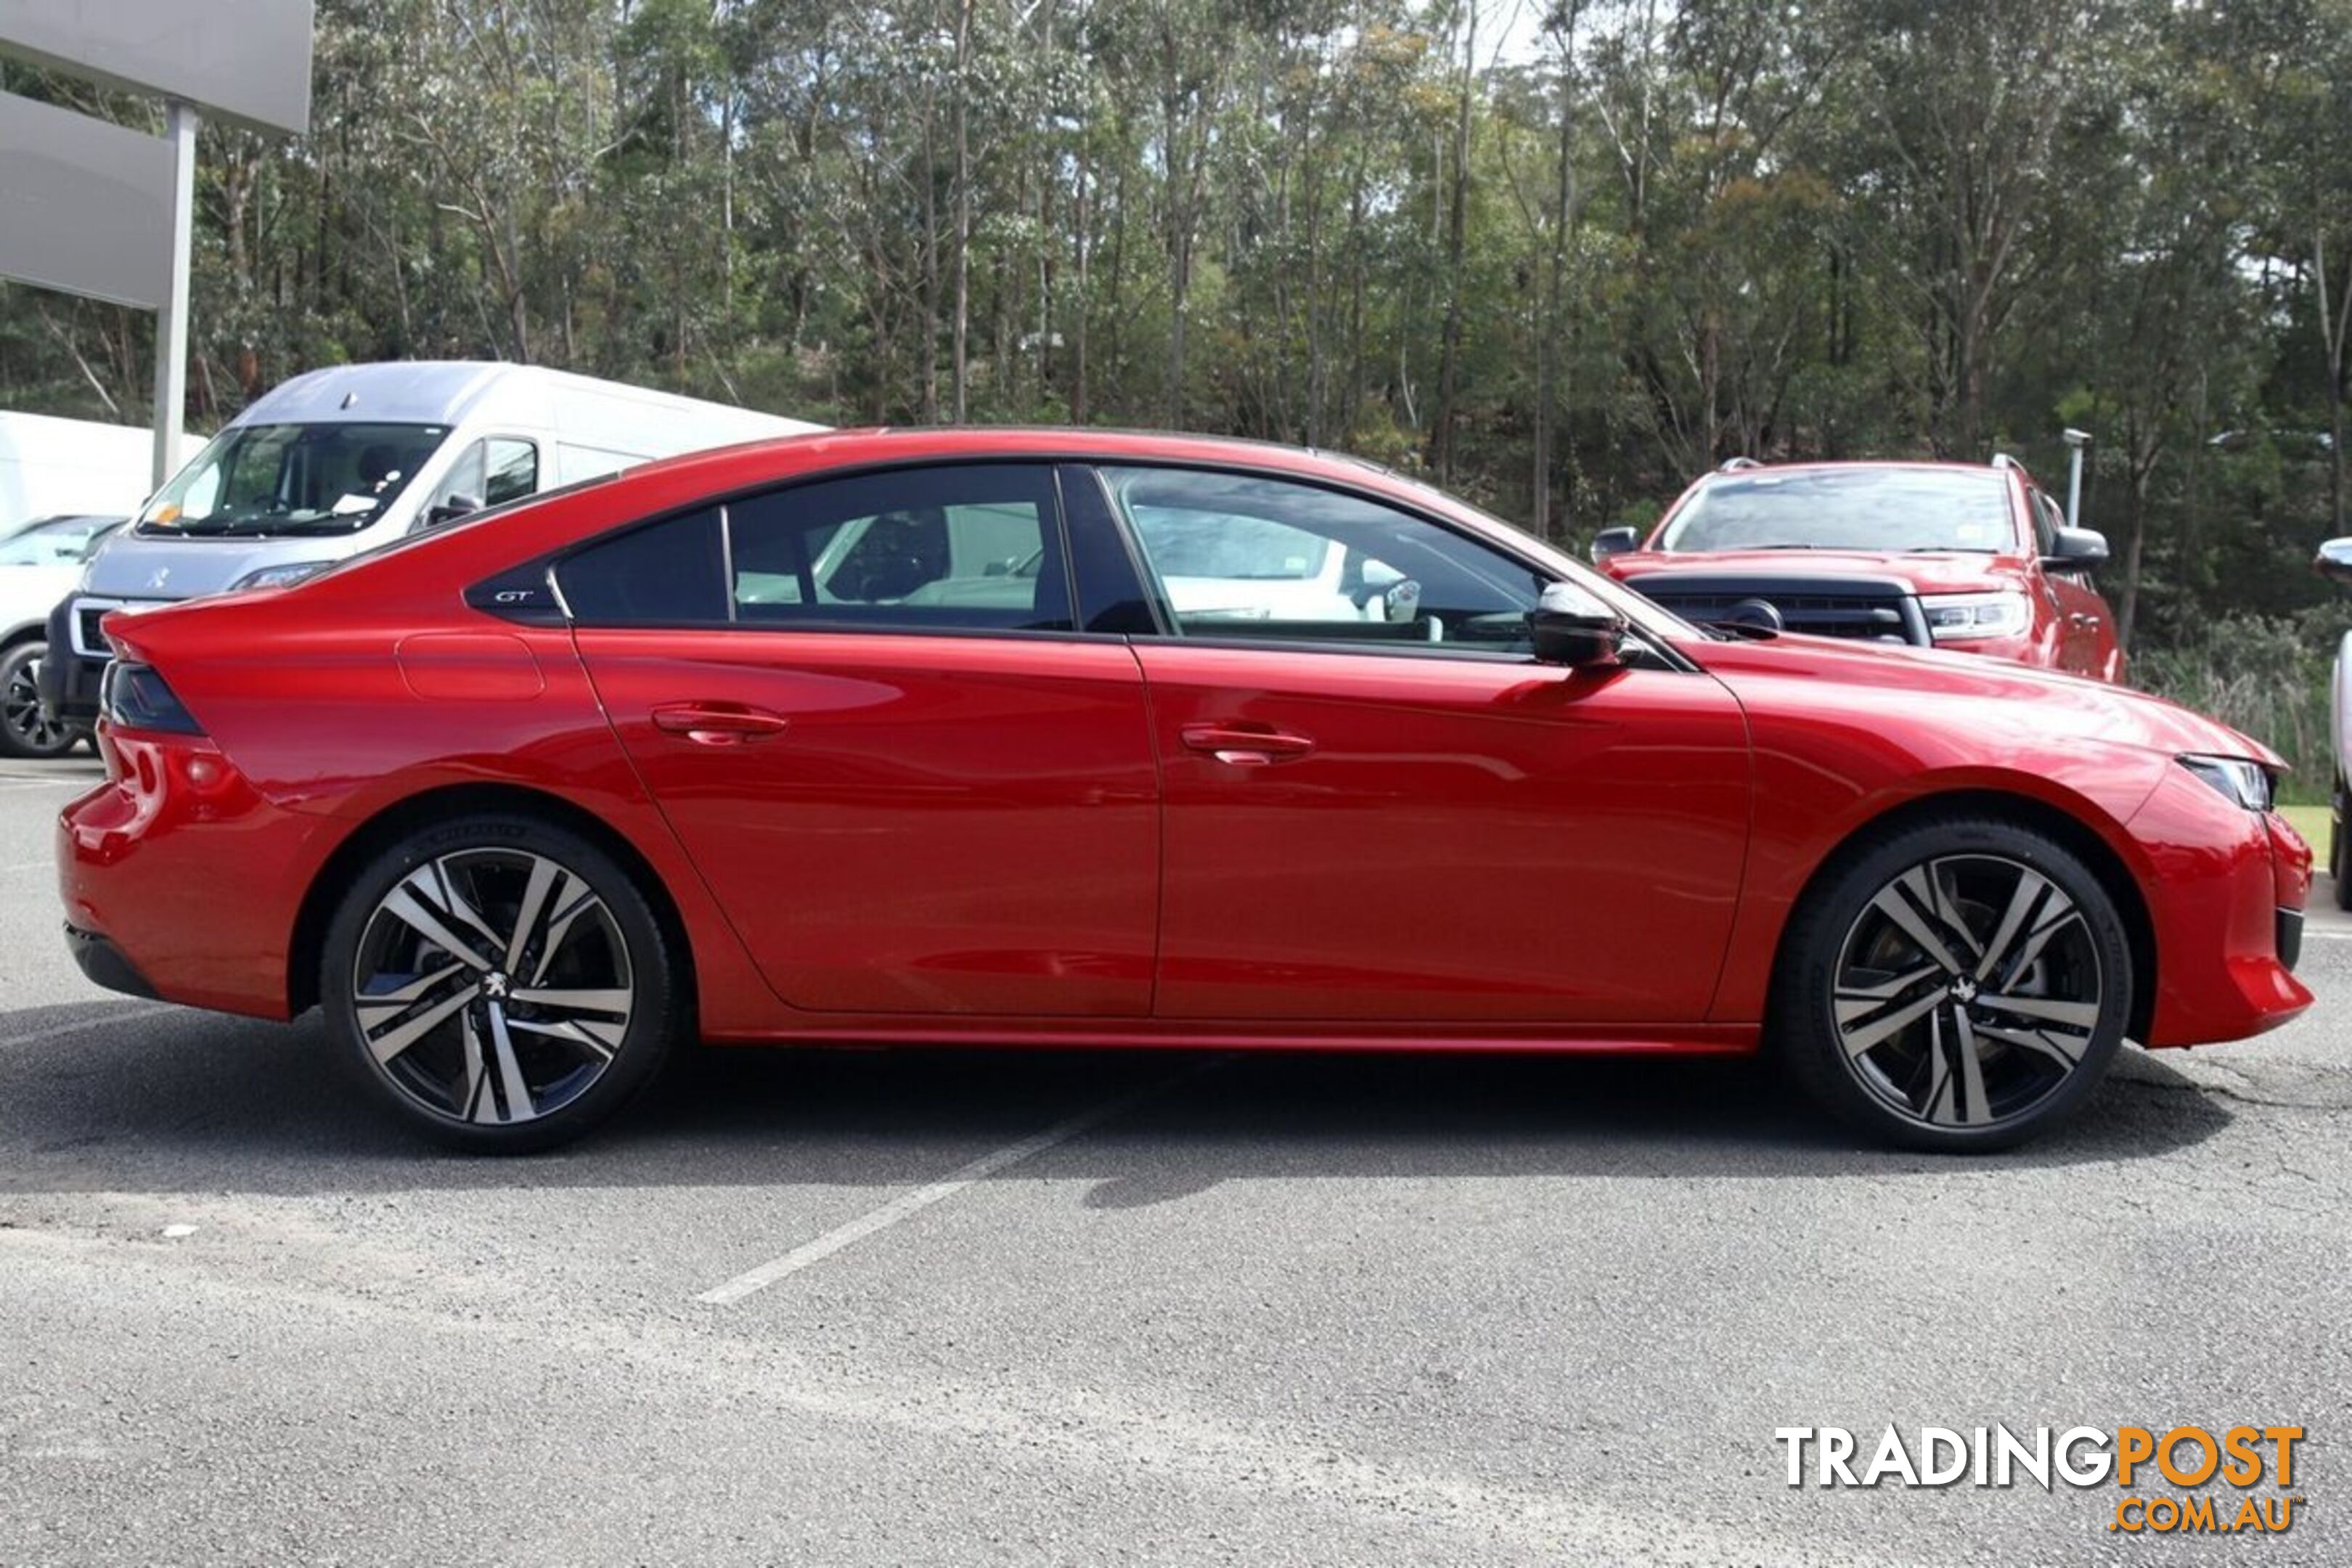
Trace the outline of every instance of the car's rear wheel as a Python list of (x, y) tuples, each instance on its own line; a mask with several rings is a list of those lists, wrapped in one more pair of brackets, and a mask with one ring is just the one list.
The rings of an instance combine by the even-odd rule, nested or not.
[(37, 682), (47, 647), (44, 642), (32, 641), (16, 645), (0, 654), (0, 756), (21, 760), (47, 759), (65, 755), (80, 737), (73, 726), (44, 718)]
[(382, 1100), (411, 1126), (446, 1144), (483, 1152), (525, 1152), (575, 1139), (620, 1109), (648, 1083), (687, 1026), (677, 959), (642, 889), (607, 853), (574, 834), (527, 816), (480, 816), (419, 831), (385, 851), (357, 878), (329, 929), (320, 992), (346, 1056)]
[(1960, 1152), (2009, 1147), (2046, 1131), (2075, 1111), (2104, 1074), (2124, 1037), (2132, 991), (2131, 948), (2115, 900), (2077, 857), (2046, 837), (2000, 820), (1960, 818), (1914, 825), (1847, 855), (1807, 900), (1791, 925), (1775, 992), (1774, 1043), (1801, 1083), (1828, 1110), (1876, 1139), (1909, 1147)]

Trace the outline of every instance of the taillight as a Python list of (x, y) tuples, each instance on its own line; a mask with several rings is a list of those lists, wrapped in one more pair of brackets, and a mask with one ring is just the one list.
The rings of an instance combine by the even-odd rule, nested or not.
[(101, 684), (100, 705), (103, 716), (115, 725), (136, 730), (194, 735), (205, 732), (158, 671), (150, 666), (119, 660), (108, 665)]

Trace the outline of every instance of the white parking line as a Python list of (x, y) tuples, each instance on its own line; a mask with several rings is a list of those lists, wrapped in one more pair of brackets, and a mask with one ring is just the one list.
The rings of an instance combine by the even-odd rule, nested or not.
[(181, 1010), (173, 1005), (158, 1003), (112, 1012), (103, 1016), (55, 1026), (24, 1034), (0, 1037), (0, 1048), (33, 1044), (77, 1033)]
[(39, 870), (50, 870), (56, 868), (54, 860), (45, 858), (0, 866), (0, 874), (9, 874)]
[(963, 1166), (940, 1180), (907, 1194), (798, 1247), (697, 1296), (696, 1300), (715, 1305), (730, 1305), (959, 1193), (969, 1186), (1081, 1134), (1187, 1079), (1223, 1058), (1213, 1058), (1093, 1106), (1028, 1138), (1005, 1146)]
[(2307, 938), (2317, 938), (2330, 940), (2352, 940), (2352, 930), (2322, 929), (2306, 926), (2304, 935)]

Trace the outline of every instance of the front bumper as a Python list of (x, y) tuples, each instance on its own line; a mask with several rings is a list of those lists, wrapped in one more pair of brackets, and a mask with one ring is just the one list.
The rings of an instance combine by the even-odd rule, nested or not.
[(2301, 946), (2302, 919), (2311, 880), (2311, 849), (2283, 817), (2237, 807), (2183, 769), (2172, 768), (2130, 822), (2128, 831), (2151, 863), (2143, 878), (2156, 957), (2155, 993), (2143, 1044), (2160, 1048), (2245, 1038), (2281, 1026), (2310, 1007), (2314, 994), (2292, 973)]
[(93, 724), (98, 715), (100, 683), (109, 659), (84, 655), (77, 649), (73, 637), (73, 612), (78, 600), (69, 596), (52, 610), (47, 627), (47, 651), (42, 661), (39, 677), (39, 696), (45, 714), (52, 721), (87, 726)]

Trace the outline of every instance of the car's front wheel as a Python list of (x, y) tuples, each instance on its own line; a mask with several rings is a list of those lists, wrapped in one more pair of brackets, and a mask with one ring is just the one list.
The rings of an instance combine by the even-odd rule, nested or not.
[(2046, 837), (2000, 820), (1968, 817), (1929, 822), (1892, 833), (1843, 858), (1795, 916), (1775, 989), (1774, 1044), (1800, 1082), (1827, 1109), (1878, 1140), (1915, 1148), (1963, 1152), (2009, 1147), (2046, 1131), (2074, 1111), (2107, 1069), (2126, 1030), (2133, 983), (2129, 941), (2113, 898), (2078, 857)]
[(39, 677), (47, 645), (38, 640), (17, 644), (0, 654), (0, 756), (20, 760), (49, 759), (66, 754), (81, 736), (76, 728), (44, 717), (39, 692)]
[(648, 1083), (688, 1025), (677, 959), (642, 889), (609, 854), (575, 834), (527, 816), (482, 816), (418, 831), (384, 851), (353, 881), (325, 941), (320, 995), (346, 1057), (383, 1103), (418, 1131), (454, 1147), (486, 1152), (525, 1152), (576, 1139), (617, 1110)]

